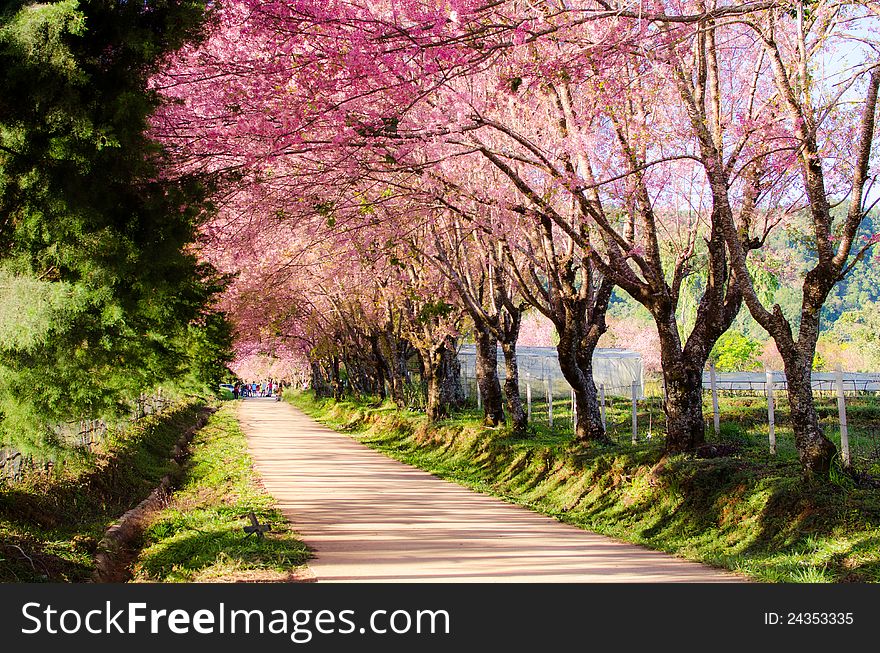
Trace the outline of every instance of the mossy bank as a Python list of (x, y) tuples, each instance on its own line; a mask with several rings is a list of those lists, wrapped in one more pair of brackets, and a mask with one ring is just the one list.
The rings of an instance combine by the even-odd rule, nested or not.
[(0, 582), (78, 582), (90, 580), (95, 568), (94, 557), (98, 543), (106, 530), (120, 515), (147, 497), (165, 475), (179, 473), (179, 467), (172, 459), (172, 452), (181, 434), (197, 425), (207, 414), (205, 403), (191, 399), (119, 430), (109, 432), (99, 451), (85, 456), (75, 465), (58, 466), (48, 473), (34, 471), (17, 483), (0, 485)]

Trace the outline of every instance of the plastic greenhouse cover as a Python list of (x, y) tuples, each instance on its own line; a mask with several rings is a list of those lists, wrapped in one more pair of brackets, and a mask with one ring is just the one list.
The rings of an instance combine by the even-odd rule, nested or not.
[[(632, 383), (636, 383), (637, 399), (644, 399), (644, 374), (641, 355), (637, 352), (624, 349), (596, 348), (593, 358), (593, 374), (597, 389), (604, 384), (606, 395), (632, 396)], [(554, 398), (568, 396), (571, 388), (561, 372), (555, 347), (517, 347), (517, 360), (520, 378), (521, 392), (525, 387), (526, 383), (530, 383), (534, 392), (540, 395), (545, 393), (546, 383), (550, 383)], [(475, 379), (475, 344), (462, 344), (459, 349), (458, 357), (462, 367), (462, 375), (467, 379)], [(497, 348), (498, 370), (500, 380), (505, 378), (504, 358), (500, 347)]]

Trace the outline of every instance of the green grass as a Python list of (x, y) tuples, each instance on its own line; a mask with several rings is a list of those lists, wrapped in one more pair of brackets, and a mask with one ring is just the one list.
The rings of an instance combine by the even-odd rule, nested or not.
[(749, 429), (760, 424), (758, 408), (752, 409), (752, 420), (729, 421), (722, 435), (745, 442), (733, 456), (705, 459), (682, 455), (665, 458), (662, 451), (662, 420), (655, 418), (653, 438), (631, 445), (627, 436), (620, 444), (588, 448), (575, 443), (563, 418), (554, 420), (554, 429), (538, 423), (529, 438), (515, 438), (506, 427), (492, 429), (481, 425), (478, 411), (471, 409), (430, 427), (421, 413), (398, 410), (389, 403), (317, 400), (310, 394), (288, 394), (286, 398), (317, 419), (390, 456), (479, 491), (495, 495), (584, 528), (719, 567), (731, 569), (757, 580), (771, 582), (880, 582), (880, 490), (860, 486), (851, 477), (839, 474), (833, 483), (809, 484), (802, 479), (797, 461), (785, 455), (769, 456)]
[[(274, 505), (273, 500), (260, 485), (247, 450), (247, 443), (235, 416), (236, 403), (228, 401), (211, 417), (207, 425), (197, 433), (191, 445), (192, 454), (185, 464), (183, 481), (167, 507), (153, 519), (144, 536), (144, 547), (134, 566), (134, 580), (154, 582), (188, 582), (244, 579), (283, 580), (310, 557), (307, 547), (298, 539)], [(273, 530), (262, 539), (243, 533), (249, 511), (254, 512), (261, 523), (271, 525)]]
[(99, 452), (81, 458), (76, 465), (57, 466), (51, 473), (30, 473), (19, 483), (0, 485), (0, 582), (79, 582), (88, 580), (94, 570), (93, 556), (104, 531), (124, 512), (145, 498), (165, 475), (176, 471), (177, 465), (171, 459), (171, 451), (181, 434), (196, 423), (206, 410), (203, 403), (193, 400), (176, 405), (160, 414), (143, 419), (122, 431), (110, 431)]
[[(722, 395), (719, 399), (719, 411), (721, 418), (721, 437), (716, 439), (711, 428), (707, 429), (707, 439), (732, 442), (750, 451), (752, 455), (759, 456), (769, 452), (769, 429), (767, 423), (767, 399), (762, 396), (748, 396)], [(853, 467), (858, 471), (875, 476), (880, 476), (880, 398), (873, 395), (846, 396), (846, 405), (850, 448)], [(794, 434), (790, 424), (790, 411), (787, 394), (779, 391), (775, 398), (775, 412), (777, 451), (776, 459), (795, 461), (797, 457), (794, 441)], [(835, 397), (825, 396), (816, 396), (815, 401), (820, 423), (827, 437), (840, 449), (840, 433), (837, 401)], [(711, 406), (707, 397), (704, 414), (709, 422), (712, 417)]]
[[(708, 442), (730, 443), (750, 451), (751, 455), (760, 457), (769, 452), (769, 435), (766, 397), (760, 396), (746, 396), (722, 393), (719, 398), (721, 436), (715, 436), (713, 428), (711, 398), (707, 392), (703, 408), (706, 421), (706, 437)], [(880, 476), (880, 397), (863, 395), (846, 397), (850, 450), (854, 467), (864, 473)], [(531, 426), (537, 435), (550, 434), (566, 439), (571, 437), (571, 415), (570, 400), (555, 399), (553, 428), (549, 426), (546, 400), (533, 395)], [(660, 397), (650, 396), (638, 402), (638, 439), (642, 445), (652, 444), (662, 448), (665, 435), (665, 420)], [(622, 446), (632, 440), (632, 413), (631, 400), (627, 398), (608, 396), (606, 414), (608, 436)], [(775, 397), (775, 432), (777, 443), (777, 460), (797, 461), (787, 395), (779, 391)], [(839, 448), (840, 434), (836, 397), (816, 396), (816, 405), (822, 427), (827, 437)], [(480, 414), (475, 407), (469, 407), (463, 414), (476, 416)]]

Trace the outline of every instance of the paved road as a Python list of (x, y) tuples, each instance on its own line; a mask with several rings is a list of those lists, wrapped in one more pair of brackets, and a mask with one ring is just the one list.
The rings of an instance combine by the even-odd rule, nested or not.
[(317, 552), (309, 564), (318, 581), (463, 582), (727, 582), (742, 579), (697, 564), (591, 533), (530, 511), (472, 491), (386, 457), (319, 424), (287, 404), (269, 399), (242, 400), (238, 413), (254, 460), (265, 486), (307, 544)]

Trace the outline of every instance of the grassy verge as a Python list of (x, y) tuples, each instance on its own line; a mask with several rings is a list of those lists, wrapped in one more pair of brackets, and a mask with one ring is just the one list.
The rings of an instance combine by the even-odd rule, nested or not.
[[(248, 454), (246, 440), (236, 419), (234, 402), (226, 402), (210, 419), (207, 425), (196, 434), (190, 446), (192, 453), (184, 466), (183, 481), (165, 509), (155, 516), (145, 533), (144, 546), (134, 566), (134, 580), (153, 582), (184, 582), (230, 580), (286, 580), (296, 568), (304, 564), (309, 556), (308, 549), (293, 533), (278, 510), (274, 508), (272, 499), (260, 485)], [(271, 525), (272, 529), (263, 539), (243, 533), (249, 511), (254, 512), (261, 523)]]
[[(766, 397), (723, 394), (719, 397), (720, 433), (717, 437), (712, 426), (712, 406), (710, 393), (704, 393), (703, 413), (706, 420), (706, 437), (708, 442), (729, 444), (746, 451), (750, 457), (759, 458), (769, 453), (769, 435)], [(880, 396), (861, 395), (846, 397), (850, 449), (853, 468), (863, 474), (880, 476)], [(549, 424), (546, 401), (534, 392), (532, 407), (532, 427), (537, 435), (571, 438), (572, 416), (569, 400), (555, 399), (553, 426)], [(660, 397), (651, 396), (639, 401), (637, 414), (638, 438), (642, 443), (663, 447), (665, 435), (665, 418)], [(632, 404), (629, 398), (609, 395), (607, 399), (607, 429), (609, 437), (618, 444), (625, 445), (632, 439)], [(779, 392), (775, 399), (777, 453), (775, 459), (795, 462), (797, 458), (787, 393)], [(816, 395), (815, 400), (820, 423), (827, 437), (840, 449), (840, 433), (837, 401), (834, 397)], [(475, 406), (471, 406), (461, 414), (479, 416)]]
[(707, 459), (686, 456), (664, 457), (656, 439), (635, 445), (625, 444), (587, 449), (572, 441), (570, 434), (539, 428), (531, 438), (514, 438), (507, 430), (482, 427), (477, 412), (470, 411), (430, 427), (422, 414), (398, 411), (394, 405), (348, 401), (316, 400), (310, 393), (290, 394), (286, 398), (313, 417), (390, 456), (469, 487), (523, 505), (581, 527), (742, 573), (757, 580), (772, 582), (880, 582), (880, 493), (876, 488), (858, 487), (846, 476), (831, 484), (810, 485), (803, 482), (795, 460), (754, 455), (746, 448), (731, 456)]
[(171, 452), (181, 433), (193, 426), (204, 413), (205, 405), (197, 400), (176, 405), (160, 414), (146, 418), (120, 432), (110, 432), (100, 451), (89, 456), (77, 466), (58, 467), (51, 473), (33, 473), (18, 483), (0, 486), (0, 582), (79, 582), (88, 580), (94, 570), (93, 558), (97, 544), (105, 531), (121, 514), (145, 498), (164, 476), (175, 471), (177, 465), (171, 459)]

